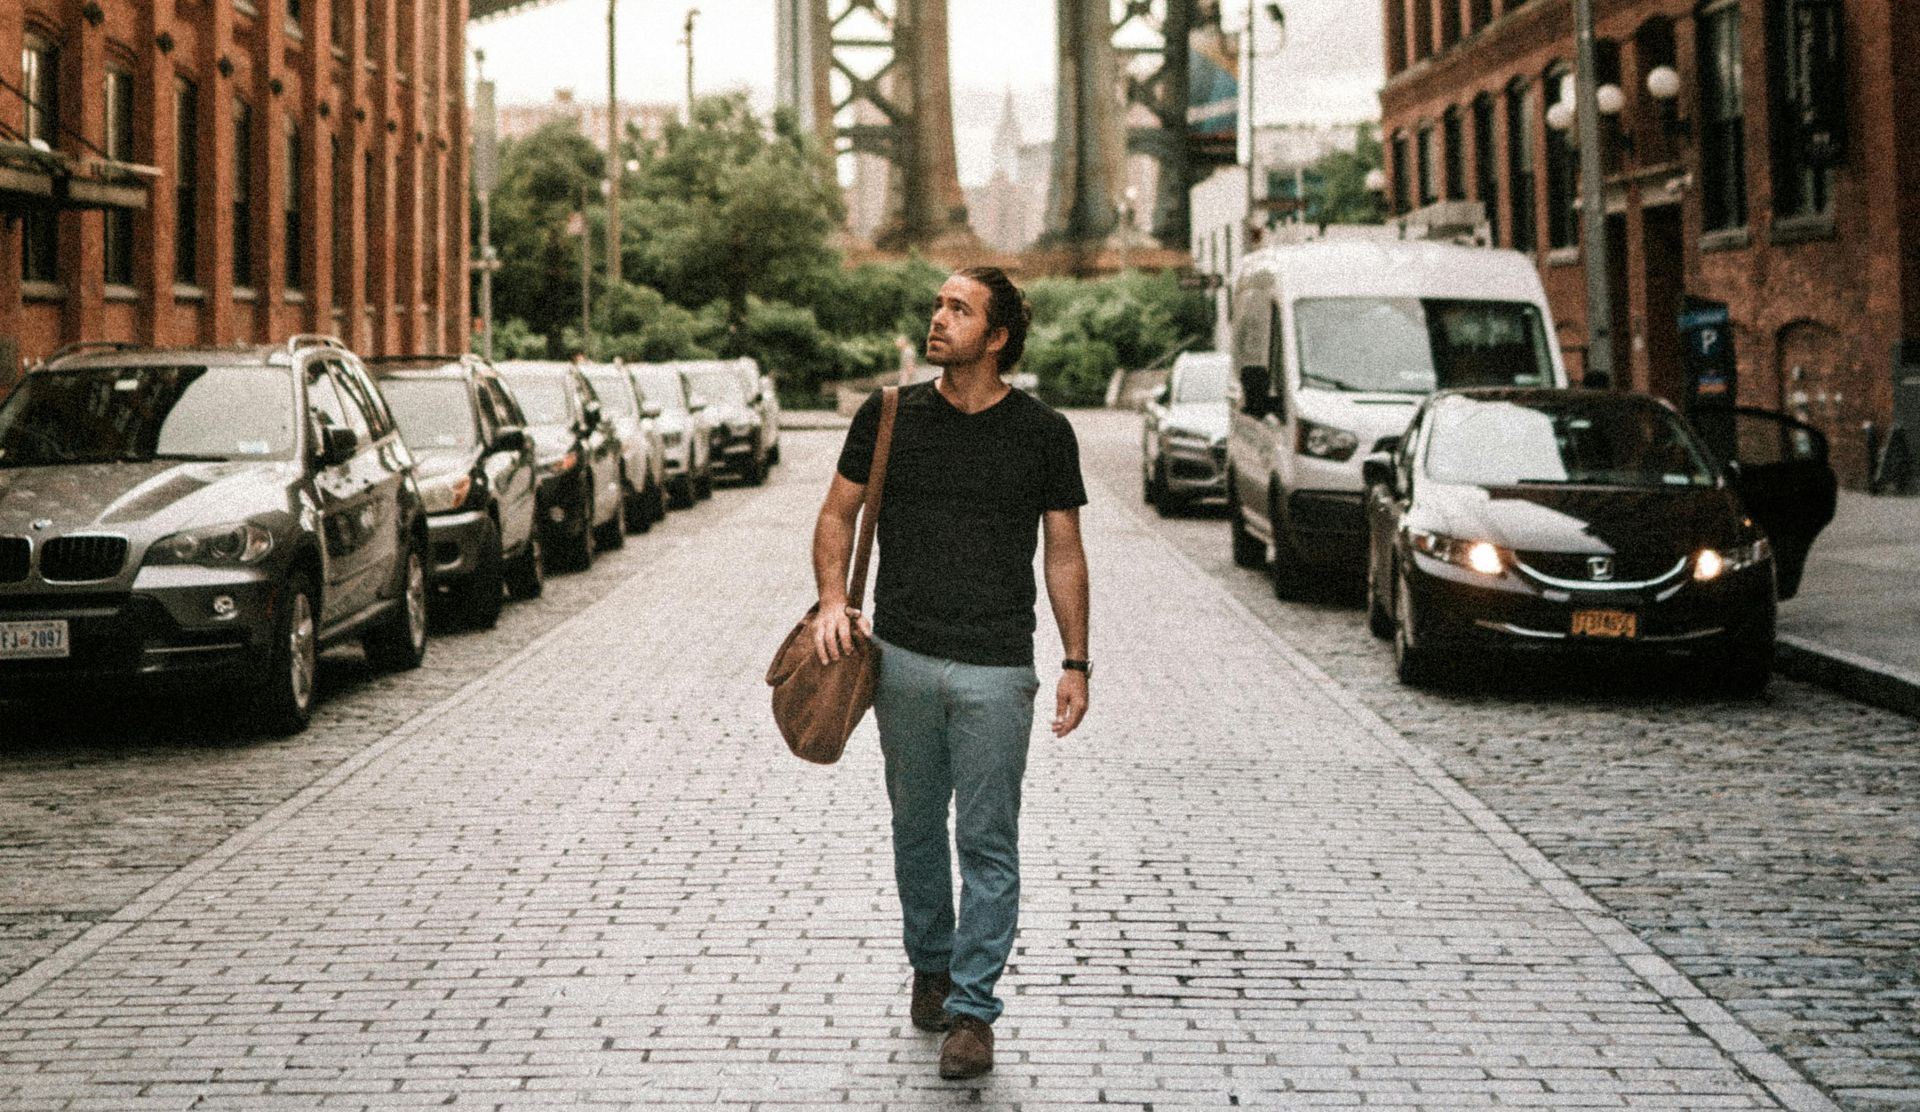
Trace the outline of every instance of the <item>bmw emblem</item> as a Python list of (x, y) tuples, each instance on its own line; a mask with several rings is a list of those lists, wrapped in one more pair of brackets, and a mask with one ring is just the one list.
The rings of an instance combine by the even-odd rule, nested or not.
[(42, 531), (48, 529), (53, 525), (53, 520), (43, 518), (31, 521), (31, 528), (36, 531)]
[(1590, 578), (1595, 581), (1608, 581), (1614, 579), (1614, 563), (1611, 557), (1603, 556), (1595, 556), (1589, 558), (1587, 562)]

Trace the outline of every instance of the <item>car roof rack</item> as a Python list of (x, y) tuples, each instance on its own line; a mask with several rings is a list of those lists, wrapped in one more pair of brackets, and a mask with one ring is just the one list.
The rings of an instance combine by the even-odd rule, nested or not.
[(338, 337), (330, 334), (316, 333), (297, 333), (290, 336), (286, 342), (285, 349), (289, 355), (297, 354), (306, 347), (331, 347), (350, 353), (350, 348)]

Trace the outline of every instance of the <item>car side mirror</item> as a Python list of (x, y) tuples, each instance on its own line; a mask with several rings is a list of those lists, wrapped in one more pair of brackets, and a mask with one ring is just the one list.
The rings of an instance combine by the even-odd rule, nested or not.
[(334, 466), (352, 459), (359, 447), (359, 437), (354, 429), (328, 425), (322, 427), (318, 461), (324, 466)]
[(1271, 411), (1269, 396), (1269, 377), (1266, 367), (1255, 365), (1243, 366), (1239, 374), (1242, 410), (1249, 416), (1262, 417)]
[(510, 426), (499, 429), (495, 434), (489, 446), (489, 453), (518, 453), (524, 451), (528, 443), (526, 433), (523, 428)]
[(1152, 399), (1155, 404), (1163, 406), (1169, 402), (1171, 394), (1169, 385), (1163, 385), (1154, 391)]
[(1392, 456), (1383, 450), (1368, 457), (1362, 463), (1363, 482), (1367, 487), (1380, 486), (1397, 491), (1397, 468)]

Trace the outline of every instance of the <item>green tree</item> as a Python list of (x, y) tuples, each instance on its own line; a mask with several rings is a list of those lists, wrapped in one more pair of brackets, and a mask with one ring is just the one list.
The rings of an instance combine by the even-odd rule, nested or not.
[(1321, 221), (1332, 224), (1379, 224), (1385, 220), (1379, 198), (1365, 187), (1368, 173), (1384, 166), (1383, 146), (1373, 125), (1364, 123), (1359, 129), (1355, 149), (1330, 151), (1313, 165), (1312, 172), (1320, 176), (1323, 192), (1316, 214)]
[[(604, 172), (604, 156), (568, 122), (555, 122), (520, 140), (502, 144), (500, 182), (492, 203), (492, 236), (502, 264), (494, 279), (495, 316), (501, 320), (518, 319), (549, 341), (558, 339), (565, 327), (579, 323), (580, 237), (566, 234), (570, 215), (585, 206), (589, 217), (600, 217), (602, 200), (598, 185)], [(589, 235), (601, 221), (589, 220)]]

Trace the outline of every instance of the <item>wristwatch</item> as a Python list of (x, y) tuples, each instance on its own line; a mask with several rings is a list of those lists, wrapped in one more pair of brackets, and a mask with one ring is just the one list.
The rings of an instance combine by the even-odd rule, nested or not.
[(1093, 668), (1091, 660), (1066, 658), (1061, 661), (1061, 669), (1081, 672), (1090, 679)]

